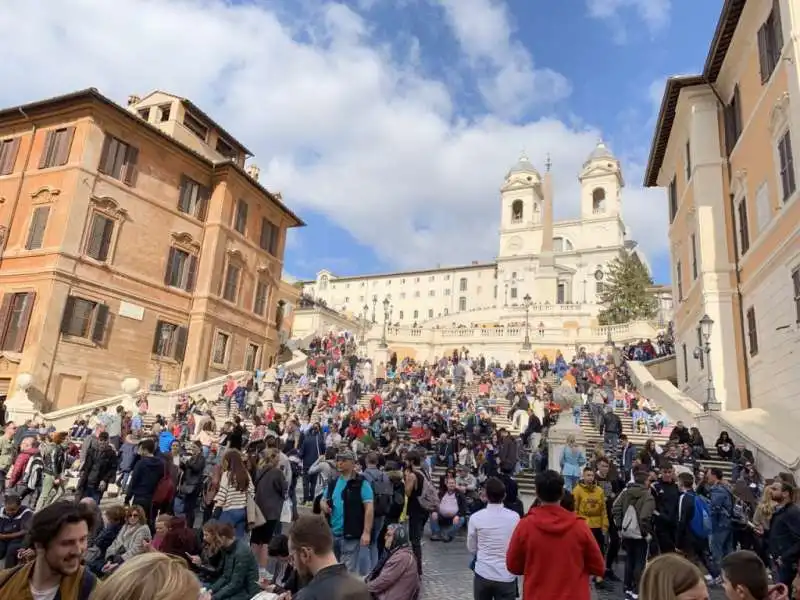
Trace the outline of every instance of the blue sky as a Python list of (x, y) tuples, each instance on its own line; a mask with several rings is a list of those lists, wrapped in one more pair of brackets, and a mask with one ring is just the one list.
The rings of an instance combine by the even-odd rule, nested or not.
[[(254, 150), (262, 181), (306, 220), (309, 227), (291, 232), (284, 271), (308, 279), (324, 267), (342, 275), (491, 260), (498, 250), (499, 185), (523, 148), (539, 166), (548, 152), (553, 156), (556, 217), (574, 216), (578, 208), (577, 171), (599, 137), (606, 140), (622, 162), (626, 183), (622, 209), (631, 234), (648, 256), (656, 281), (669, 282), (664, 191), (643, 190), (641, 180), (665, 77), (701, 70), (723, 0), (235, 0), (61, 0), (30, 0), (0, 14), (0, 33), (13, 54), (0, 64), (0, 77), (16, 84), (0, 89), (0, 105), (8, 106), (93, 85), (123, 104), (128, 95), (163, 89), (190, 98)], [(70, 61), (52, 61), (52, 56), (70, 56)]]

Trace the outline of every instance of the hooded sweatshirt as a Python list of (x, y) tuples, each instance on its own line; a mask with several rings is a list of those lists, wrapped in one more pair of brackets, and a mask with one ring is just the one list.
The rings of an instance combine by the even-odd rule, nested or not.
[(589, 575), (603, 576), (605, 571), (605, 561), (596, 541), (586, 522), (577, 515), (556, 505), (543, 505), (532, 509), (525, 518), (520, 521), (513, 533), (506, 556), (506, 567), (514, 575), (525, 575), (523, 597), (527, 600), (590, 600)]
[(608, 516), (605, 501), (605, 495), (602, 487), (594, 484), (588, 485), (582, 482), (573, 489), (573, 495), (575, 502), (575, 513), (586, 521), (590, 529), (601, 529), (605, 531), (608, 529)]

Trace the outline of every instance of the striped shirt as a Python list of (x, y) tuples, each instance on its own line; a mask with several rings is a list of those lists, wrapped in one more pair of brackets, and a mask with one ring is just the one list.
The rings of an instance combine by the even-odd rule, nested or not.
[(231, 482), (229, 478), (229, 472), (224, 472), (221, 477), (219, 489), (214, 499), (214, 504), (215, 508), (220, 508), (224, 511), (229, 510), (242, 509), (246, 509), (248, 493), (253, 496), (255, 492), (253, 484), (248, 475), (248, 489), (245, 491), (239, 491), (235, 485), (235, 482)]

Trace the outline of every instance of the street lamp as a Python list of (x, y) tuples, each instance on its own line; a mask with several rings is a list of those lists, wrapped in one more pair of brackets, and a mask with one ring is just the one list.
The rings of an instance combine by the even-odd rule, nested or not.
[(376, 306), (378, 298), (377, 295), (373, 295), (372, 302), (372, 324), (376, 323)]
[(361, 345), (365, 344), (368, 319), (369, 311), (369, 306), (365, 303), (362, 310), (361, 317)]
[(380, 348), (387, 348), (388, 346), (386, 337), (387, 331), (387, 326), (389, 318), (389, 311), (390, 301), (387, 296), (383, 301), (384, 315), (383, 330)]
[(525, 339), (523, 345), (523, 350), (531, 350), (531, 344), (529, 332), (529, 311), (532, 303), (532, 299), (529, 294), (526, 294), (523, 299), (525, 311)]
[(719, 405), (716, 399), (710, 356), (711, 347), (710, 346), (710, 340), (713, 328), (714, 322), (708, 314), (704, 314), (699, 323), (703, 343), (702, 347), (698, 346), (694, 352), (694, 357), (699, 360), (704, 353), (705, 357), (705, 362), (707, 369), (707, 389), (706, 400), (703, 405), (704, 411), (719, 410)]
[(166, 327), (162, 327), (160, 333), (158, 347), (158, 355), (157, 359), (158, 363), (155, 382), (151, 386), (151, 391), (163, 391), (162, 380), (162, 376), (163, 358), (165, 354), (165, 350), (171, 334), (170, 330)]

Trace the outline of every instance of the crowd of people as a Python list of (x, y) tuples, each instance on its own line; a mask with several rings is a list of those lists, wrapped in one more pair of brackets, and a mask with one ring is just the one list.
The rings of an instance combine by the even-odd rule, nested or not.
[[(312, 340), (304, 373), (289, 373), (282, 367), (254, 373), (248, 380), (227, 379), (217, 399), (180, 397), (173, 416), (150, 415), (145, 397), (131, 413), (122, 407), (96, 411), (67, 432), (50, 431), (34, 423), (6, 423), (0, 442), (0, 483), (6, 490), (0, 520), (0, 556), (7, 570), (0, 574), (0, 599), (81, 600), (93, 599), (235, 600), (339, 597), (414, 600), (422, 592), (423, 544), (465, 544), (472, 556), (474, 599), (589, 600), (591, 587), (602, 588), (622, 576), (627, 599), (702, 600), (686, 592), (722, 585), (731, 598), (763, 600), (791, 591), (800, 558), (800, 516), (789, 475), (767, 483), (755, 472), (752, 454), (723, 434), (714, 444), (720, 457), (733, 462), (732, 482), (726, 482), (720, 469), (701, 469), (708, 452), (699, 431), (674, 423), (630, 386), (624, 359), (580, 350), (572, 360), (535, 355), (529, 363), (504, 364), (461, 350), (428, 364), (392, 355), (384, 365), (357, 358), (355, 337), (343, 331)], [(604, 441), (591, 449), (569, 436), (556, 464), (550, 464), (547, 436), (561, 418), (584, 422), (587, 415)], [(651, 439), (639, 448), (630, 442), (619, 414), (649, 434), (670, 425), (669, 441), (661, 446)], [(527, 468), (535, 474), (536, 501), (528, 508), (519, 492), (518, 474)], [(122, 501), (100, 503), (113, 493)], [(766, 588), (769, 574), (780, 587)]]

